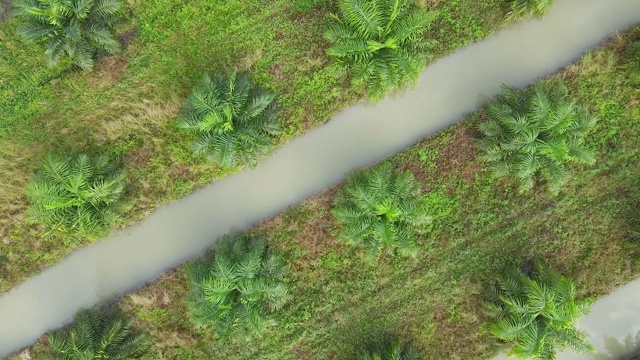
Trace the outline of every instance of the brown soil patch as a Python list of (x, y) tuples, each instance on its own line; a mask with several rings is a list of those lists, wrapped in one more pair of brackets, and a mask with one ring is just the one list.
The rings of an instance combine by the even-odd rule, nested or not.
[[(133, 319), (137, 327), (146, 329), (156, 341), (153, 345), (152, 353), (171, 353), (172, 349), (193, 347), (198, 341), (197, 336), (191, 332), (191, 323), (183, 320), (188, 318), (188, 312), (184, 300), (185, 280), (176, 268), (166, 273), (158, 280), (156, 284), (146, 285), (134, 293), (124, 297), (120, 304), (121, 309)], [(153, 314), (165, 314), (163, 315), (156, 315), (155, 320)]]
[(331, 227), (329, 225), (332, 221), (331, 215), (326, 215), (320, 218), (314, 218), (303, 230), (300, 237), (298, 239), (300, 244), (309, 251), (307, 257), (311, 259), (320, 259), (333, 248), (334, 238), (330, 232)]
[[(460, 302), (450, 304), (448, 309), (442, 304), (438, 305), (434, 310), (433, 315), (433, 320), (436, 327), (437, 340), (430, 342), (429, 347), (432, 352), (442, 355), (447, 355), (443, 358), (454, 359), (468, 359), (477, 358), (485, 349), (490, 343), (485, 342), (488, 340), (478, 336), (482, 322), (482, 310), (477, 305), (482, 303), (479, 295), (474, 295), (460, 298)], [(460, 341), (469, 345), (463, 349), (457, 348), (451, 348), (449, 345)], [(477, 285), (468, 284), (475, 287)]]
[(294, 234), (286, 241), (278, 241), (273, 244), (285, 252), (293, 252), (295, 260), (290, 263), (291, 269), (295, 272), (304, 271), (304, 268), (311, 267), (330, 252), (343, 246), (337, 242), (332, 234), (335, 222), (331, 212), (332, 201), (339, 188), (335, 187), (305, 201), (294, 209), (302, 209), (303, 214), (292, 214), (285, 212), (259, 225), (259, 232), (268, 233), (283, 229)]
[(305, 258), (312, 259), (319, 259), (325, 254), (332, 249), (333, 237), (330, 232), (334, 222), (333, 217), (330, 212), (332, 200), (337, 190), (334, 189), (327, 192), (307, 200), (305, 204), (314, 215), (305, 221), (297, 221), (291, 224), (290, 227), (301, 229), (296, 237), (297, 243), (307, 251)]
[(190, 179), (192, 176), (192, 171), (189, 166), (180, 164), (176, 164), (172, 166), (171, 166), (169, 171), (169, 175), (171, 179), (175, 180), (184, 179)]
[(424, 9), (434, 9), (438, 8), (439, 5), (441, 0), (418, 0), (417, 3), (418, 6)]
[(258, 63), (264, 56), (264, 51), (261, 49), (256, 49), (253, 53), (245, 55), (241, 61), (239, 63), (239, 70), (249, 72), (253, 68), (254, 64)]
[(103, 58), (96, 66), (91, 74), (92, 76), (89, 80), (89, 86), (93, 89), (100, 89), (114, 85), (120, 81), (128, 65), (126, 58), (121, 55), (116, 55)]
[(314, 355), (313, 352), (306, 347), (301, 344), (296, 344), (295, 346), (291, 348), (290, 352), (293, 356), (293, 358), (301, 360), (314, 359)]
[(440, 151), (435, 161), (440, 172), (447, 174), (464, 177), (469, 182), (473, 181), (475, 174), (482, 170), (482, 164), (475, 160), (480, 151), (474, 145), (476, 137), (473, 131), (461, 124), (457, 124), (455, 130), (454, 138), (447, 146)]
[(398, 171), (408, 171), (412, 173), (415, 178), (419, 183), (424, 185), (428, 185), (428, 180), (423, 169), (419, 163), (412, 161), (404, 162), (398, 164)]
[(125, 48), (134, 40), (137, 35), (137, 29), (130, 29), (121, 33), (118, 37), (120, 42)]
[(128, 164), (133, 164), (140, 167), (144, 167), (148, 163), (152, 156), (150, 150), (143, 148), (137, 148), (128, 152), (125, 158), (125, 162)]
[(269, 73), (275, 78), (273, 79), (281, 81), (286, 78), (285, 77), (281, 68), (279, 64), (275, 62), (269, 66)]

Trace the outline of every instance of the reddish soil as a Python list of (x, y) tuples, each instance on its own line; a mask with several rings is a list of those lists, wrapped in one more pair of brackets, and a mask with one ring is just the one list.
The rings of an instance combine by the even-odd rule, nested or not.
[(470, 182), (474, 179), (476, 173), (480, 172), (483, 167), (482, 162), (476, 161), (479, 151), (474, 144), (476, 137), (473, 131), (461, 124), (457, 124), (453, 140), (445, 147), (439, 153), (435, 160), (439, 172), (443, 174), (455, 174), (455, 176), (461, 176)]

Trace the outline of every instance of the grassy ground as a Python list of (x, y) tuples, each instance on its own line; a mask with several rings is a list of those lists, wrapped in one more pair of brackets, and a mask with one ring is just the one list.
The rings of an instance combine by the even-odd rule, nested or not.
[[(254, 228), (253, 232), (267, 234), (271, 244), (284, 254), (291, 268), (290, 284), (294, 298), (276, 317), (280, 324), (259, 341), (227, 340), (216, 339), (207, 331), (194, 330), (183, 302), (187, 287), (183, 267), (167, 274), (157, 282), (123, 298), (119, 304), (141, 327), (152, 334), (156, 342), (152, 350), (152, 359), (353, 359), (356, 350), (374, 339), (394, 334), (413, 341), (425, 359), (488, 359), (502, 346), (488, 334), (481, 310), (483, 295), (488, 286), (504, 269), (531, 259), (544, 259), (577, 282), (581, 296), (597, 297), (640, 275), (639, 244), (633, 242), (632, 225), (637, 223), (640, 200), (640, 103), (640, 53), (630, 53), (630, 43), (640, 40), (640, 30), (619, 35), (604, 47), (590, 53), (552, 78), (566, 81), (574, 95), (601, 119), (589, 140), (599, 153), (596, 167), (573, 167), (574, 177), (557, 197), (551, 197), (541, 185), (526, 195), (517, 195), (515, 184), (507, 180), (493, 180), (475, 159), (477, 152), (473, 145), (476, 124), (486, 116), (483, 111), (389, 159), (400, 168), (411, 170), (437, 204), (438, 219), (432, 232), (421, 241), (420, 254), (416, 260), (384, 257), (377, 267), (365, 265), (359, 251), (336, 242), (337, 227), (330, 213), (331, 202), (337, 188), (321, 194)], [(37, 355), (44, 345), (42, 341), (32, 351)]]
[[(328, 120), (331, 115), (361, 98), (357, 91), (350, 90), (345, 79), (334, 77), (327, 69), (326, 46), (321, 34), (331, 23), (328, 13), (336, 10), (334, 0), (237, 0), (223, 1), (127, 0), (125, 10), (128, 21), (119, 28), (120, 39), (126, 44), (124, 53), (103, 59), (91, 73), (77, 72), (66, 63), (52, 69), (43, 66), (41, 48), (24, 44), (15, 33), (17, 24), (13, 20), (0, 21), (0, 188), (0, 266), (0, 292), (58, 261), (79, 245), (39, 239), (43, 230), (23, 223), (22, 215), (28, 204), (22, 189), (46, 153), (82, 149), (89, 152), (106, 152), (120, 159), (129, 175), (132, 196), (136, 199), (136, 206), (127, 216), (127, 223), (141, 219), (157, 206), (179, 198), (201, 185), (226, 174), (219, 169), (192, 159), (186, 148), (189, 140), (172, 125), (184, 98), (205, 72), (214, 72), (230, 68), (252, 71), (260, 83), (276, 90), (287, 132), (278, 140), (281, 144)], [(436, 59), (470, 42), (487, 37), (499, 26), (504, 12), (502, 0), (458, 0), (452, 1), (422, 0), (419, 5), (441, 12), (430, 33), (439, 43), (432, 51)]]

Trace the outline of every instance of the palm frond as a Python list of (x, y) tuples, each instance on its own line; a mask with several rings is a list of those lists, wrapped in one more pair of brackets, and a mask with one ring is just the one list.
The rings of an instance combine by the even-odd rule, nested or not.
[(341, 16), (345, 23), (350, 25), (362, 36), (366, 38), (372, 38), (376, 36), (381, 32), (383, 24), (383, 14), (381, 14), (381, 9), (379, 5), (379, 1), (371, 0), (343, 0), (338, 4)]
[(119, 11), (122, 6), (121, 0), (94, 0), (94, 4), (91, 10), (93, 15), (97, 17), (103, 18), (109, 15), (115, 14), (119, 12)]
[(394, 39), (397, 43), (402, 44), (406, 42), (413, 43), (420, 39), (425, 30), (427, 30), (429, 26), (437, 17), (437, 12), (428, 12), (416, 10), (411, 12), (406, 16), (396, 21), (390, 32), (389, 37)]
[(51, 66), (56, 65), (61, 58), (65, 57), (69, 58), (82, 69), (89, 70), (94, 66), (96, 56), (101, 50), (111, 54), (119, 50), (120, 46), (115, 36), (114, 26), (114, 20), (119, 19), (118, 12), (121, 6), (121, 0), (16, 0), (16, 16), (23, 21), (18, 31), (26, 41), (44, 44), (45, 48), (45, 60)]
[[(116, 170), (112, 165), (105, 165), (106, 158), (100, 156), (96, 157), (90, 157), (85, 154), (75, 154), (63, 157), (51, 154), (44, 159), (42, 168), (35, 173), (31, 181), (26, 188), (26, 193), (32, 202), (26, 214), (28, 221), (42, 223), (47, 229), (48, 233), (63, 235), (68, 239), (76, 240), (85, 237), (93, 239), (103, 235), (119, 220), (122, 213), (127, 207), (125, 188), (126, 177), (124, 173)], [(104, 172), (105, 168), (113, 172), (109, 173)]]
[(277, 116), (274, 94), (259, 87), (253, 83), (248, 75), (233, 72), (224, 76), (220, 74), (212, 79), (209, 75), (204, 76), (201, 86), (193, 90), (186, 102), (177, 123), (178, 127), (197, 134), (197, 138), (191, 145), (191, 150), (195, 156), (205, 157), (208, 161), (218, 163), (224, 168), (231, 168), (244, 164), (254, 167), (258, 157), (268, 153), (273, 146), (273, 137), (281, 133), (282, 128)]
[(556, 0), (508, 0), (510, 4), (510, 11), (507, 18), (514, 20), (535, 16), (544, 16), (549, 10), (555, 1)]
[(364, 88), (371, 100), (379, 100), (388, 92), (401, 89), (416, 82), (423, 67), (426, 58), (425, 49), (432, 41), (424, 38), (423, 34), (435, 17), (434, 13), (408, 7), (405, 0), (339, 0), (340, 15), (336, 25), (325, 32), (324, 37), (334, 44), (327, 51), (327, 55), (334, 58), (336, 66), (343, 72), (349, 74), (353, 85)]
[(147, 334), (138, 331), (131, 326), (131, 321), (115, 309), (110, 309), (103, 312), (97, 309), (86, 309), (81, 311), (76, 315), (74, 325), (66, 331), (56, 331), (48, 334), (50, 349), (45, 356), (61, 360), (74, 360), (85, 359), (89, 360), (100, 359), (137, 359), (143, 357), (151, 345), (151, 341)]
[(577, 299), (573, 283), (545, 264), (537, 262), (534, 273), (526, 275), (517, 269), (498, 281), (498, 286), (494, 286), (489, 300), (485, 305), (485, 313), (493, 319), (490, 328), (491, 332), (500, 339), (514, 343), (510, 353), (520, 359), (553, 359), (556, 352), (568, 348), (587, 350), (592, 349), (585, 336), (574, 328), (575, 319), (582, 315), (589, 303)]
[(268, 314), (281, 308), (290, 298), (287, 285), (282, 281), (286, 269), (281, 258), (268, 250), (264, 237), (250, 237), (237, 235), (222, 237), (216, 251), (193, 263), (188, 271), (190, 291), (187, 297), (187, 304), (191, 312), (192, 320), (200, 326), (212, 326), (217, 333), (223, 336), (236, 332), (249, 336), (261, 336), (268, 327), (275, 324)]
[(410, 173), (397, 171), (390, 164), (386, 163), (364, 171), (357, 171), (349, 175), (345, 186), (334, 200), (334, 206), (331, 210), (341, 227), (339, 238), (348, 244), (364, 247), (366, 256), (372, 261), (376, 261), (383, 249), (406, 256), (416, 256), (417, 248), (415, 241), (417, 235), (425, 233), (432, 223), (433, 218), (430, 213), (430, 209), (421, 193), (419, 185)]
[(547, 180), (551, 192), (556, 194), (566, 179), (566, 175), (561, 164), (570, 161), (593, 164), (595, 156), (584, 144), (585, 135), (595, 123), (595, 119), (589, 116), (584, 109), (569, 98), (567, 88), (561, 82), (551, 83), (540, 81), (530, 88), (524, 89), (515, 89), (504, 86), (502, 94), (495, 103), (488, 106), (487, 111), (490, 119), (480, 124), (477, 129), (485, 136), (476, 142), (482, 153), (478, 159), (490, 163), (491, 170), (498, 176), (515, 176), (519, 182), (519, 190), (524, 193), (534, 187), (537, 178), (541, 177)]

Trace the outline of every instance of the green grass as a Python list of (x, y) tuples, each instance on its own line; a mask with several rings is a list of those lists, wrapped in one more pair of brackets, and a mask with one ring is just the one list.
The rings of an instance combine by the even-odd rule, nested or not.
[[(400, 168), (411, 170), (430, 195), (440, 214), (430, 234), (421, 240), (419, 257), (415, 260), (383, 256), (377, 266), (367, 266), (360, 252), (336, 240), (338, 228), (329, 210), (338, 188), (322, 193), (254, 228), (252, 232), (266, 234), (272, 246), (282, 252), (290, 265), (289, 283), (294, 299), (275, 317), (280, 324), (259, 341), (216, 339), (209, 331), (195, 330), (183, 303), (187, 287), (184, 266), (169, 273), (157, 282), (123, 298), (119, 305), (155, 338), (151, 359), (352, 359), (361, 345), (391, 333), (415, 344), (425, 359), (489, 359), (503, 346), (489, 334), (481, 308), (485, 292), (498, 274), (527, 260), (544, 260), (577, 282), (580, 297), (595, 297), (603, 295), (640, 274), (640, 246), (634, 241), (640, 198), (640, 102), (640, 68), (628, 52), (631, 42), (640, 40), (640, 31), (624, 33), (551, 78), (566, 80), (572, 94), (602, 119), (589, 138), (599, 154), (595, 167), (577, 166), (572, 168), (573, 177), (556, 198), (549, 194), (541, 183), (529, 193), (518, 195), (516, 182), (506, 180), (494, 180), (476, 159), (478, 152), (473, 144), (476, 125), (487, 116), (482, 109), (463, 121), (387, 160)], [(32, 351), (37, 355), (45, 345), (41, 342)]]
[[(129, 176), (130, 191), (136, 203), (123, 225), (142, 219), (157, 206), (176, 200), (200, 186), (229, 173), (213, 165), (208, 165), (192, 158), (187, 148), (190, 139), (174, 127), (174, 120), (192, 87), (198, 84), (204, 72), (212, 73), (232, 68), (242, 71), (251, 71), (260, 84), (276, 91), (286, 132), (277, 140), (280, 145), (329, 120), (334, 113), (360, 100), (362, 95), (349, 89), (347, 79), (335, 77), (329, 69), (323, 32), (333, 23), (328, 14), (336, 11), (334, 0), (234, 0), (226, 1), (128, 0), (124, 10), (127, 20), (117, 31), (126, 45), (123, 53), (102, 59), (90, 73), (79, 72), (65, 62), (52, 69), (43, 65), (43, 51), (39, 46), (25, 44), (15, 33), (16, 20), (0, 22), (0, 178), (11, 181), (0, 181), (0, 251), (7, 254), (7, 261), (0, 264), (1, 292), (58, 261), (74, 248), (59, 241), (41, 239), (42, 229), (25, 224), (22, 216), (28, 204), (22, 189), (47, 152), (63, 153), (73, 149), (93, 153), (105, 152), (121, 160)], [(499, 26), (504, 13), (501, 0), (465, 1), (420, 1), (423, 7), (440, 11), (442, 16), (433, 24), (430, 36), (440, 41), (433, 51), (433, 59), (439, 58), (466, 44), (488, 36)]]

